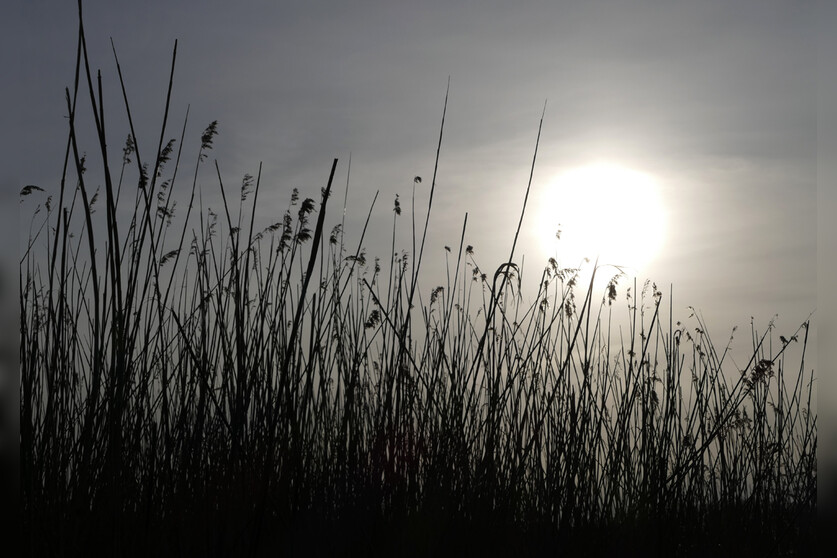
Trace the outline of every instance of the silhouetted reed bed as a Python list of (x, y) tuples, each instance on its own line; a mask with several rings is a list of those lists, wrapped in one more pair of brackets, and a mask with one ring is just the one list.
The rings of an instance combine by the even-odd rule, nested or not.
[[(42, 200), (20, 268), (21, 474), (25, 553), (34, 556), (76, 555), (100, 549), (116, 555), (446, 554), (450, 552), (723, 555), (801, 554), (812, 546), (816, 491), (817, 420), (812, 398), (813, 371), (805, 369), (808, 322), (790, 340), (752, 329), (753, 354), (741, 371), (709, 337), (698, 314), (681, 325), (657, 285), (630, 286), (626, 309), (617, 299), (617, 274), (598, 301), (576, 271), (551, 260), (538, 278), (536, 303), (525, 304), (514, 254), (496, 270), (481, 270), (463, 232), (448, 257), (448, 274), (441, 287), (419, 288), (419, 276), (435, 186), (409, 253), (393, 243), (391, 260), (371, 260), (360, 241), (352, 246), (333, 222), (336, 159), (317, 201), (294, 192), (282, 219), (265, 227), (253, 222), (262, 180), (259, 173), (232, 189), (214, 166), (224, 208), (216, 214), (202, 208), (197, 179), (218, 130), (213, 122), (194, 145), (160, 135), (155, 160), (141, 160), (133, 130), (118, 161), (109, 150), (100, 80), (93, 79), (80, 26), (76, 83), (66, 92), (69, 129), (64, 177), (55, 196), (24, 188)], [(76, 135), (76, 102), (90, 103), (98, 141), (85, 160)], [(174, 188), (185, 193), (189, 204), (174, 210)], [(402, 210), (398, 201), (393, 214), (393, 237)], [(626, 316), (625, 329), (612, 325)]]

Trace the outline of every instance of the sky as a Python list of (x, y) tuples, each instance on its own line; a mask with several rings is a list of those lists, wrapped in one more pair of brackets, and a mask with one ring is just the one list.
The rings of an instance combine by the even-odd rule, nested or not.
[[(577, 265), (581, 253), (568, 245), (576, 226), (606, 214), (630, 215), (609, 238), (645, 231), (636, 244), (657, 247), (639, 263), (608, 253), (604, 263), (629, 264), (628, 273), (674, 289), (675, 314), (684, 319), (691, 305), (701, 312), (717, 342), (724, 341), (735, 324), (746, 331), (753, 315), (760, 330), (777, 313), (780, 334), (791, 332), (817, 307), (817, 177), (816, 14), (811, 2), (765, 0), (684, 2), (625, 1), (549, 2), (258, 2), (110, 2), (89, 0), (84, 5), (91, 66), (102, 69), (112, 142), (120, 147), (127, 130), (110, 42), (114, 38), (145, 157), (150, 160), (159, 132), (174, 40), (179, 39), (168, 137), (177, 137), (189, 105), (186, 145), (196, 151), (203, 127), (218, 119), (220, 132), (213, 151), (228, 185), (264, 166), (258, 221), (266, 226), (280, 218), (294, 186), (313, 198), (325, 184), (333, 157), (341, 159), (336, 181), (344, 187), (351, 155), (346, 234), (358, 234), (376, 191), (380, 191), (367, 244), (368, 254), (387, 258), (394, 197), (397, 193), (408, 212), (414, 176), (424, 178), (416, 193), (420, 222), (427, 202), (448, 78), (450, 88), (426, 260), (427, 291), (444, 265), (443, 245), (456, 246), (467, 211), (466, 243), (474, 246), (481, 268), (492, 271), (508, 257), (526, 191), (541, 113), (545, 113), (530, 195), (515, 259), (525, 255), (524, 280), (535, 286), (549, 255), (565, 266)], [(72, 84), (77, 28), (76, 2), (36, 1), (15, 4), (22, 25), (11, 25), (11, 41), (26, 48), (19, 68), (22, 86), (11, 91), (13, 135), (3, 135), (2, 153), (13, 153), (16, 182), (57, 190), (66, 139), (64, 87)], [(614, 190), (598, 192), (582, 181), (556, 189), (566, 174), (589, 167), (626, 169), (652, 182), (655, 199), (639, 197), (639, 205), (605, 207)], [(200, 181), (207, 199), (218, 199), (217, 180), (206, 166)], [(547, 239), (560, 219), (564, 244)], [(646, 232), (641, 226), (658, 220), (661, 226)], [(594, 191), (584, 199), (569, 193)], [(564, 211), (577, 220), (554, 217)]]
[[(751, 315), (761, 331), (776, 313), (778, 332), (787, 336), (818, 307), (817, 265), (833, 261), (833, 243), (818, 250), (818, 214), (827, 196), (817, 190), (817, 177), (832, 152), (823, 153), (820, 121), (823, 85), (821, 22), (814, 1), (776, 0), (676, 2), (647, 0), (511, 2), (473, 1), (376, 2), (172, 1), (122, 2), (87, 0), (84, 18), (92, 67), (102, 69), (113, 153), (128, 133), (109, 39), (117, 48), (145, 159), (151, 159), (159, 132), (174, 40), (179, 40), (168, 137), (178, 137), (189, 105), (186, 147), (196, 154), (201, 132), (213, 119), (220, 123), (213, 153), (228, 185), (263, 166), (258, 221), (264, 227), (282, 217), (293, 187), (314, 198), (325, 184), (333, 157), (340, 159), (336, 182), (344, 188), (351, 156), (346, 234), (358, 235), (376, 192), (368, 254), (388, 258), (393, 202), (397, 193), (407, 213), (415, 175), (423, 177), (416, 194), (419, 218), (423, 223), (448, 79), (450, 86), (422, 288), (428, 292), (444, 266), (444, 245), (457, 246), (466, 211), (469, 217), (466, 237), (483, 269), (493, 270), (508, 257), (523, 202), (542, 112), (544, 116), (528, 205), (515, 258), (525, 253), (524, 281), (535, 287), (551, 250), (566, 265), (577, 263), (548, 237), (546, 217), (569, 209), (580, 224), (613, 210), (591, 207), (618, 192), (607, 189), (588, 199), (555, 192), (578, 169), (619, 168), (647, 181), (655, 195), (620, 204), (633, 216), (612, 235), (626, 235), (651, 221), (660, 223), (641, 241), (657, 247), (633, 273), (656, 282), (666, 294), (673, 284), (675, 319), (686, 319), (691, 305), (701, 312), (716, 343), (724, 344), (733, 326), (740, 326), (738, 346), (746, 348)], [(30, 183), (57, 192), (66, 140), (64, 87), (72, 85), (77, 27), (76, 2), (33, 0), (13, 3), (3, 39), (22, 55), (5, 60), (18, 78), (3, 92), (7, 130), (2, 137), (4, 195)], [(217, 181), (205, 166), (199, 180), (207, 200), (218, 199)], [(592, 191), (591, 184), (565, 184), (571, 191)], [(335, 204), (327, 213), (335, 224), (341, 213)], [(573, 234), (562, 221), (565, 240)], [(406, 232), (399, 243), (409, 249)]]

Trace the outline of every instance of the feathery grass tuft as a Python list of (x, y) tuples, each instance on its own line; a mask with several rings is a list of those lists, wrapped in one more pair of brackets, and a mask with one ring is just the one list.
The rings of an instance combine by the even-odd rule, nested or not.
[[(741, 371), (714, 345), (697, 313), (689, 326), (674, 321), (672, 302), (655, 285), (627, 288), (627, 330), (617, 329), (619, 271), (608, 283), (602, 301), (594, 301), (592, 283), (579, 285), (579, 269), (564, 269), (552, 258), (541, 274), (534, 303), (522, 300), (523, 274), (513, 255), (492, 273), (478, 267), (474, 246), (465, 244), (467, 214), (458, 244), (446, 245), (447, 280), (423, 293), (419, 279), (436, 184), (435, 168), (424, 226), (417, 234), (413, 207), (411, 252), (398, 249), (395, 233), (402, 206), (394, 199), (391, 259), (372, 263), (361, 243), (350, 251), (342, 222), (323, 238), (337, 163), (335, 159), (318, 202), (294, 190), (282, 220), (258, 229), (254, 216), (263, 176), (244, 175), (236, 212), (214, 165), (224, 206), (217, 214), (204, 206), (196, 180), (220, 131), (216, 120), (200, 136), (185, 214), (176, 212), (172, 197), (189, 151), (184, 134), (164, 144), (165, 121), (151, 172), (141, 160), (132, 123), (118, 172), (109, 163), (100, 76), (94, 88), (81, 24), (75, 85), (66, 95), (69, 123), (66, 164), (56, 205), (48, 199), (42, 227), (35, 228), (20, 264), (21, 474), (25, 555), (70, 555), (98, 548), (115, 555), (242, 555), (399, 552), (403, 554), (538, 552), (747, 555), (801, 553), (810, 548), (816, 501), (817, 419), (812, 402), (814, 374), (805, 367), (809, 322), (775, 345), (773, 323), (761, 334), (752, 325), (753, 356)], [(75, 134), (77, 101), (87, 96), (94, 111), (99, 159), (92, 179)], [(104, 212), (94, 221), (91, 179), (104, 183)], [(20, 197), (37, 197), (43, 189), (30, 184)], [(443, 113), (436, 162), (442, 150)], [(594, 263), (592, 278), (606, 270)]]

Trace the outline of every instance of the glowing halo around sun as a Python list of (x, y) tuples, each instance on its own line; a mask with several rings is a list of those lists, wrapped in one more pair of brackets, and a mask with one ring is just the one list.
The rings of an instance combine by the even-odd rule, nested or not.
[(651, 175), (616, 165), (599, 163), (574, 168), (560, 174), (545, 188), (538, 201), (537, 236), (546, 257), (554, 257), (561, 267), (578, 267), (586, 257), (590, 260), (589, 268), (598, 256), (599, 265), (611, 264), (622, 267), (628, 275), (639, 275), (661, 250), (665, 240), (666, 214), (657, 182)]

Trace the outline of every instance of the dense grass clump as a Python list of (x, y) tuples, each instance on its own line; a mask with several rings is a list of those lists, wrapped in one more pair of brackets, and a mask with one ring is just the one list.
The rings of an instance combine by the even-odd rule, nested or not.
[[(536, 303), (524, 303), (521, 272), (512, 255), (496, 270), (482, 270), (463, 234), (449, 254), (445, 284), (424, 291), (418, 281), (435, 186), (434, 176), (424, 229), (407, 252), (392, 243), (391, 258), (369, 260), (361, 240), (350, 247), (340, 225), (327, 227), (326, 211), (334, 186), (336, 159), (318, 201), (293, 192), (283, 218), (263, 228), (254, 223), (262, 175), (245, 176), (234, 197), (215, 164), (224, 210), (203, 210), (197, 178), (218, 131), (216, 122), (207, 127), (193, 152), (194, 170), (186, 180), (179, 171), (190, 155), (182, 139), (165, 142), (165, 120), (153, 161), (142, 161), (132, 126), (119, 165), (108, 150), (101, 84), (91, 77), (82, 27), (75, 84), (67, 93), (69, 124), (66, 164), (57, 199), (48, 197), (20, 263), (21, 476), (25, 555), (77, 555), (98, 548), (113, 555), (447, 554), (451, 552), (762, 556), (806, 552), (812, 545), (816, 490), (817, 419), (812, 400), (813, 373), (804, 364), (808, 322), (790, 339), (775, 340), (772, 325), (759, 334), (753, 326), (753, 355), (740, 371), (710, 339), (698, 315), (688, 325), (676, 322), (657, 285), (631, 286), (625, 314), (615, 304), (618, 273), (596, 301), (592, 282), (579, 284), (579, 272), (550, 261), (537, 282)], [(91, 177), (77, 135), (77, 101), (89, 98), (97, 137), (97, 176)], [(176, 215), (173, 191), (185, 181), (187, 205)], [(628, 326), (615, 327), (614, 308)], [(395, 202), (393, 232), (402, 210)], [(21, 194), (44, 195), (30, 185)]]

